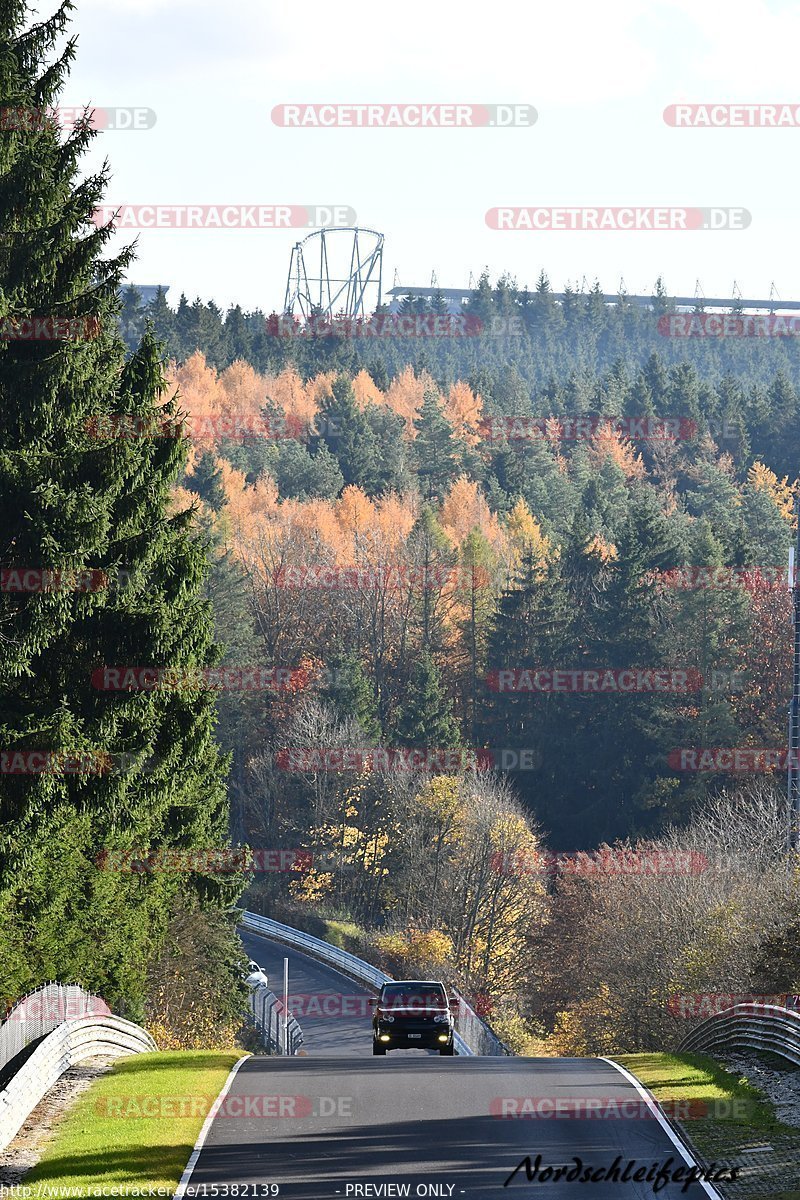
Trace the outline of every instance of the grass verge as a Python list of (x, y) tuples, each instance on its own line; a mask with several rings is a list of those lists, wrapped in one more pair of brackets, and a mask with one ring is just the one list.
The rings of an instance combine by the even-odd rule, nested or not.
[[(736, 1159), (745, 1167), (736, 1185), (728, 1184), (724, 1194), (761, 1200), (800, 1200), (800, 1189), (795, 1186), (800, 1174), (800, 1128), (784, 1124), (776, 1117), (771, 1102), (744, 1077), (730, 1073), (712, 1058), (704, 1055), (679, 1055), (660, 1053), (638, 1053), (616, 1056), (616, 1060), (646, 1085), (701, 1157), (707, 1161), (727, 1162)], [(789, 1066), (784, 1060), (775, 1060), (786, 1070)]]
[(766, 1134), (783, 1131), (791, 1132), (791, 1128), (778, 1121), (768, 1100), (744, 1078), (738, 1078), (724, 1069), (712, 1058), (702, 1055), (674, 1055), (663, 1053), (636, 1053), (617, 1057), (617, 1061), (629, 1070), (649, 1088), (670, 1116), (674, 1113), (679, 1120), (724, 1122), (734, 1128), (739, 1127), (749, 1135), (754, 1131)]
[(101, 1195), (99, 1189), (118, 1188), (118, 1195), (132, 1194), (135, 1189), (163, 1189), (161, 1196), (172, 1196), (209, 1110), (240, 1054), (235, 1052), (173, 1051), (135, 1055), (121, 1060), (82, 1095), (57, 1128), (39, 1163), (23, 1179), (29, 1197)]

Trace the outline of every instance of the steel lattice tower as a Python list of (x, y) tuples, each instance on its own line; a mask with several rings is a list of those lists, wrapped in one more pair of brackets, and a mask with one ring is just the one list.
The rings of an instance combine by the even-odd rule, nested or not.
[(284, 304), (285, 314), (296, 314), (305, 319), (315, 317), (330, 318), (340, 315), (347, 317), (363, 317), (376, 310), (381, 303), (383, 235), (373, 230), (354, 227), (332, 227), (319, 230), (297, 243), (292, 250)]

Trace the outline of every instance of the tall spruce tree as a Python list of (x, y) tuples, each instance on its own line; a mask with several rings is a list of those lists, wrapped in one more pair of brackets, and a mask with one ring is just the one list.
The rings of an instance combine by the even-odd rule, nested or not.
[(414, 444), (414, 454), (421, 493), (428, 502), (441, 501), (458, 473), (458, 444), (450, 424), (444, 415), (442, 406), (435, 392), (430, 390), (425, 393), (422, 406), (414, 424), (417, 434)]
[(429, 653), (423, 652), (413, 670), (405, 698), (396, 715), (394, 731), (395, 740), (404, 747), (432, 750), (443, 750), (459, 748), (461, 741), (458, 724), (452, 714), (452, 705), (444, 690), (440, 672)]
[[(205, 874), (109, 870), (104, 848), (214, 847), (227, 841), (226, 764), (214, 742), (214, 694), (196, 685), (147, 691), (106, 690), (104, 668), (134, 665), (193, 671), (216, 661), (209, 607), (202, 594), (207, 558), (190, 513), (170, 514), (170, 490), (185, 461), (181, 438), (101, 438), (91, 430), (119, 412), (144, 426), (171, 412), (158, 346), (148, 332), (129, 360), (118, 328), (118, 290), (133, 253), (102, 257), (112, 229), (92, 222), (107, 185), (107, 169), (81, 179), (78, 168), (94, 134), (86, 121), (67, 134), (40, 115), (55, 106), (66, 82), (76, 43), (58, 50), (73, 5), (66, 0), (51, 19), (32, 25), (27, 0), (4, 0), (0, 7), (0, 106), (33, 115), (0, 137), (0, 321), (36, 317), (73, 317), (96, 336), (44, 341), (11, 339), (0, 342), (0, 550), (0, 743), (5, 771), (0, 777), (0, 973), (7, 996), (17, 996), (47, 979), (76, 979), (134, 1015), (142, 1012), (145, 966), (157, 951), (177, 895), (215, 905), (229, 898), (231, 885)], [(45, 589), (35, 591), (37, 577), (14, 574), (31, 569), (57, 572)], [(85, 760), (76, 771), (64, 758), (31, 759), (36, 750)], [(74, 573), (95, 571), (88, 585)]]
[(340, 718), (354, 717), (371, 745), (379, 745), (382, 734), (378, 715), (375, 691), (357, 655), (338, 653), (332, 657), (327, 667), (328, 673), (325, 685), (321, 691), (321, 698), (332, 707)]
[(310, 440), (312, 453), (316, 453), (319, 447), (325, 445), (338, 462), (345, 485), (355, 485), (372, 494), (378, 484), (380, 464), (379, 449), (373, 432), (367, 419), (357, 405), (350, 380), (344, 375), (339, 375), (333, 382), (331, 396), (323, 398), (316, 420), (317, 432)]
[[(537, 670), (562, 666), (569, 661), (570, 649), (576, 635), (560, 559), (556, 558), (543, 567), (530, 551), (519, 565), (515, 578), (499, 598), (487, 655), (488, 671), (480, 697), (480, 712), (483, 720), (482, 741), (493, 749), (497, 760), (502, 762), (502, 751), (524, 752), (535, 765), (535, 772), (526, 768), (514, 774), (514, 781), (534, 812), (552, 820), (552, 810), (564, 801), (559, 786), (560, 766), (557, 755), (548, 754), (551, 738), (560, 734), (562, 724), (570, 718), (564, 714), (563, 697), (540, 694), (529, 685)], [(531, 672), (528, 678), (518, 673)]]

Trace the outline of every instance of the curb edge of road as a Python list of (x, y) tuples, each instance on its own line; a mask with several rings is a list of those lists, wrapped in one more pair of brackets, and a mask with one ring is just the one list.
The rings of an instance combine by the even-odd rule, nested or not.
[[(639, 1094), (647, 1103), (655, 1117), (685, 1161), (689, 1167), (701, 1167), (694, 1156), (693, 1150), (669, 1121), (662, 1111), (655, 1097), (649, 1089), (628, 1070), (612, 1058), (601, 1056), (600, 1060), (616, 1068), (636, 1089)], [(714, 1185), (703, 1180), (697, 1181), (712, 1200), (724, 1200), (724, 1198)]]
[(253, 1055), (245, 1054), (234, 1064), (218, 1095), (204, 1121), (187, 1164), (182, 1174), (173, 1196), (172, 1200), (180, 1200), (184, 1196), (190, 1179), (211, 1128), (213, 1122), (230, 1088), (239, 1069)]

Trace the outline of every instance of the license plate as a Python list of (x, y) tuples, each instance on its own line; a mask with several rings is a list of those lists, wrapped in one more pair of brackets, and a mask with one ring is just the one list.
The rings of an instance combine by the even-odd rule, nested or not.
[(409, 1039), (417, 1039), (422, 1037), (422, 1033), (411, 1033), (407, 1035)]

